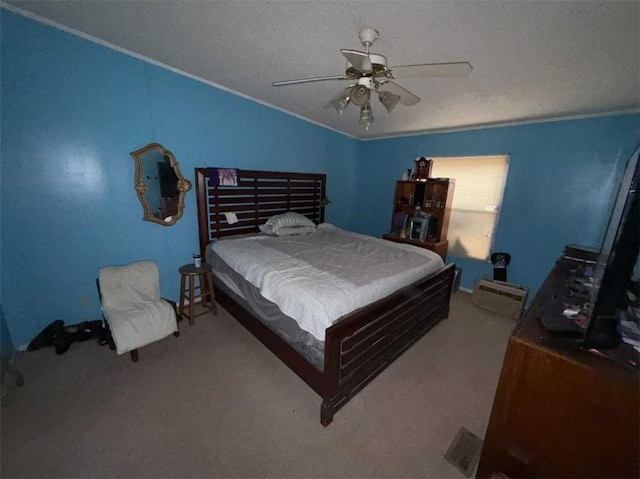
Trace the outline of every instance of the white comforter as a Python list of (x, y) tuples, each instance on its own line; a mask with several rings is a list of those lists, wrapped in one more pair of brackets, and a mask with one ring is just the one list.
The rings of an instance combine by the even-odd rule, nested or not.
[(299, 326), (323, 342), (325, 338), (325, 330), (341, 317), (386, 296), (442, 267), (443, 260), (432, 251), (346, 231), (326, 223), (318, 226), (316, 232), (308, 235), (279, 237), (263, 236), (217, 241), (210, 246), (227, 264), (260, 290), (264, 297), (278, 306), (282, 312), (297, 321)]

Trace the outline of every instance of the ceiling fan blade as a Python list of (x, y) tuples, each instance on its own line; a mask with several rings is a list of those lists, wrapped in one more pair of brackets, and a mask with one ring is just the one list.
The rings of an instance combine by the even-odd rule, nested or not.
[(422, 100), (415, 95), (394, 82), (390, 81), (385, 81), (380, 88), (381, 91), (387, 91), (396, 95), (400, 96), (399, 102), (407, 106), (411, 106), (416, 104)]
[(441, 63), (423, 64), (389, 67), (393, 78), (426, 77), (468, 77), (473, 69), (470, 63), (466, 62), (454, 62), (450, 63)]
[(347, 80), (348, 78), (344, 75), (338, 75), (334, 76), (330, 76), (310, 78), (292, 80), (284, 81), (273, 82), (272, 86), (276, 87), (307, 83), (324, 81), (333, 80)]
[(372, 66), (371, 61), (367, 53), (353, 50), (342, 49), (341, 52), (353, 67), (357, 70), (363, 73), (368, 73), (372, 72)]

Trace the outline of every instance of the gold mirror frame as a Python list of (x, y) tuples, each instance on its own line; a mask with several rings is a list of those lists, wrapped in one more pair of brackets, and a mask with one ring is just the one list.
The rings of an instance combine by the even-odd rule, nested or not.
[[(146, 146), (131, 153), (135, 166), (134, 187), (144, 210), (143, 220), (153, 222), (165, 226), (172, 226), (182, 217), (184, 208), (184, 196), (191, 188), (191, 182), (185, 180), (180, 171), (179, 165), (171, 151), (167, 150), (159, 143), (151, 143)], [(172, 181), (169, 185), (171, 190), (178, 193), (177, 200), (173, 197), (162, 197), (162, 180), (159, 175), (158, 171), (150, 171), (152, 160), (156, 163), (167, 162), (171, 168), (172, 175), (175, 175), (175, 186)], [(156, 192), (158, 200), (154, 206), (150, 205), (147, 196), (150, 191)], [(169, 204), (167, 208), (163, 208), (163, 204)], [(161, 162), (155, 160), (161, 157)], [(158, 164), (157, 169), (161, 169)]]

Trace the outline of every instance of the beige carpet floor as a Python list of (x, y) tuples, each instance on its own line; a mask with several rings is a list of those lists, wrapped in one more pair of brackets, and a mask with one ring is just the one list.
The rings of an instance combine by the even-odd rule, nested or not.
[(443, 457), (461, 426), (484, 438), (508, 337), (514, 325), (512, 320), (474, 307), (468, 293), (455, 293), (450, 318), (440, 323), (337, 413), (333, 423), (326, 429), (319, 424), (320, 398), (220, 307), (218, 316), (200, 316), (192, 327), (182, 321), (180, 338), (169, 337), (140, 350), (140, 362), (132, 363), (128, 355), (120, 356), (93, 341), (73, 344), (67, 354), (56, 356), (52, 348), (18, 354), (16, 365), (26, 377), (24, 387), (12, 387), (2, 402), (0, 456), (2, 477), (155, 477), (226, 477), (355, 478), (465, 477)]

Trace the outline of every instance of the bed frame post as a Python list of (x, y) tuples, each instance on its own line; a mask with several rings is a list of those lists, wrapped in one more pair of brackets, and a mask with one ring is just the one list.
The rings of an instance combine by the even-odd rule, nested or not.
[(211, 239), (208, 220), (209, 214), (207, 182), (208, 181), (205, 168), (195, 168), (196, 192), (199, 234), (200, 252), (202, 260), (205, 261), (205, 250)]
[(331, 406), (329, 402), (325, 399), (322, 403), (321, 408), (321, 419), (320, 421), (323, 426), (326, 427), (333, 421), (333, 418), (336, 411), (334, 407)]

